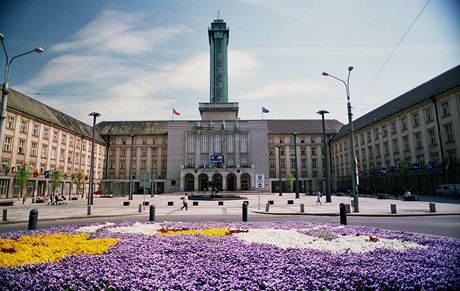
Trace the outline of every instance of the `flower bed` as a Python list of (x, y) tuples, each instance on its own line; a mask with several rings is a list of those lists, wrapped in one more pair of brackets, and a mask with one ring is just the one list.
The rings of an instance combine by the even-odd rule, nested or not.
[[(301, 289), (305, 290), (380, 289), (396, 290), (407, 289), (421, 289), (460, 290), (460, 241), (441, 237), (383, 230), (367, 227), (312, 224), (307, 222), (250, 222), (246, 223), (111, 223), (95, 225), (78, 225), (4, 234), (0, 235), (0, 256), (14, 252), (20, 257), (34, 257), (34, 252), (22, 253), (21, 247), (10, 247), (23, 239), (39, 245), (53, 245), (53, 252), (66, 249), (66, 253), (57, 259), (37, 255), (37, 259), (16, 264), (0, 263), (0, 289), (10, 290), (39, 289), (63, 290), (114, 289), (141, 289), (145, 290), (162, 289), (220, 290), (237, 289), (257, 290), (261, 289), (286, 290)], [(90, 244), (89, 248), (98, 252), (80, 251), (84, 244)], [(75, 246), (71, 248), (66, 240), (74, 241)]]

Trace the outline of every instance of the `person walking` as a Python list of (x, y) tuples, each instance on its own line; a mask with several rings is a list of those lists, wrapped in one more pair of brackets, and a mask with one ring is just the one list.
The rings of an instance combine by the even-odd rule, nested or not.
[(322, 195), (321, 194), (321, 193), (319, 189), (317, 189), (316, 194), (317, 195), (316, 204), (322, 205), (321, 201), (320, 199)]
[(188, 193), (184, 193), (186, 194), (180, 199), (182, 199), (183, 207), (182, 205), (181, 210), (183, 210), (185, 208), (186, 211), (188, 211)]

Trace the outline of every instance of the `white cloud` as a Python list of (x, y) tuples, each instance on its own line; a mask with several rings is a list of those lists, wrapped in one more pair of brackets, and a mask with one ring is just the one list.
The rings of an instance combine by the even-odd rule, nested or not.
[(323, 86), (316, 84), (304, 79), (291, 81), (281, 82), (272, 82), (265, 85), (251, 92), (246, 93), (240, 96), (240, 100), (253, 100), (264, 99), (272, 97), (278, 97), (283, 98), (297, 96), (304, 96), (313, 92), (318, 92), (326, 90)]

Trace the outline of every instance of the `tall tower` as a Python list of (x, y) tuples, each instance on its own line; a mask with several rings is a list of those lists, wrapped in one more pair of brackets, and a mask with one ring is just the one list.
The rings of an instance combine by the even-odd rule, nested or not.
[(225, 20), (217, 18), (211, 23), (211, 27), (208, 30), (210, 50), (210, 103), (228, 103), (228, 64), (227, 60), (228, 50), (227, 50), (229, 38), (229, 30), (224, 21)]
[(228, 102), (228, 63), (227, 59), (228, 51), (229, 30), (224, 20), (218, 17), (211, 23), (211, 27), (208, 28), (208, 33), (210, 49), (210, 92), (209, 103), (199, 103), (199, 108), (202, 120), (212, 121), (213, 120), (237, 120), (239, 107), (238, 106), (238, 102)]

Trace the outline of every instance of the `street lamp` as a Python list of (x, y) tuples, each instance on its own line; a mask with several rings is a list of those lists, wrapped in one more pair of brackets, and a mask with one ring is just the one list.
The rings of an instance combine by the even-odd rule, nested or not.
[(89, 116), (93, 116), (92, 139), (92, 148), (91, 152), (90, 169), (89, 186), (88, 201), (88, 205), (93, 205), (93, 195), (94, 171), (94, 158), (95, 138), (95, 132), (96, 118), (100, 116), (101, 116), (101, 114), (96, 112), (93, 112), (89, 114)]
[(351, 71), (354, 69), (351, 65), (348, 69), (348, 73), (347, 82), (341, 79), (329, 74), (325, 72), (322, 73), (323, 76), (328, 76), (333, 78), (343, 83), (345, 86), (347, 98), (348, 117), (349, 125), (349, 136), (350, 142), (351, 156), (350, 154), (351, 160), (350, 167), (352, 183), (352, 190), (353, 196), (354, 212), (359, 212), (357, 180), (355, 153), (353, 138), (353, 127), (351, 106), (350, 99), (349, 80)]
[(151, 197), (154, 197), (155, 191), (154, 173), (154, 161), (155, 157), (154, 155), (155, 151), (155, 147), (152, 147), (151, 157)]
[(294, 145), (295, 163), (295, 198), (298, 199), (300, 198), (299, 191), (298, 179), (298, 175), (297, 150), (296, 139), (297, 133), (295, 132), (293, 133), (294, 139)]
[(281, 149), (280, 145), (277, 145), (278, 150), (279, 170), (279, 196), (282, 196), (282, 186), (281, 169)]
[(331, 202), (330, 182), (329, 169), (329, 159), (327, 143), (326, 138), (325, 124), (325, 120), (324, 115), (329, 113), (328, 111), (324, 110), (319, 110), (321, 111), (316, 112), (322, 116), (322, 122), (323, 140), (324, 156), (325, 182), (326, 202)]
[[(5, 63), (4, 80), (2, 88), (2, 100), (0, 118), (0, 140), (3, 144), (3, 139), (4, 129), (6, 118), (6, 113), (8, 97), (9, 88), (10, 70), (13, 60), (22, 56), (35, 52), (40, 53), (44, 52), (44, 49), (39, 47), (21, 54), (15, 56), (9, 59), (7, 51), (4, 42), (4, 35), (0, 32), (0, 41), (2, 45), (5, 56)], [(0, 147), (0, 158), (2, 155), (3, 147)]]

